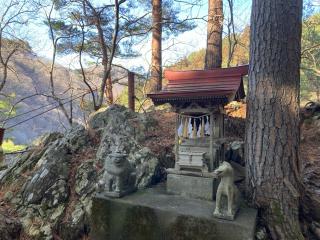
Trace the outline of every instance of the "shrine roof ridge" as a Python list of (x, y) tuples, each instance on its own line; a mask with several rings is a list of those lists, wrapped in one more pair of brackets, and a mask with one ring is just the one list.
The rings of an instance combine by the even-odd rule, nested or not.
[(183, 71), (179, 70), (165, 70), (164, 73), (165, 78), (169, 81), (172, 80), (183, 80), (193, 78), (201, 79), (206, 78), (219, 78), (224, 77), (239, 76), (243, 76), (247, 75), (248, 71), (249, 65), (245, 65), (241, 66), (225, 68), (218, 68), (207, 70), (187, 70)]
[(244, 98), (245, 94), (242, 77), (248, 74), (248, 65), (228, 68), (218, 68), (210, 70), (195, 70), (179, 71), (165, 70), (165, 77), (168, 81), (167, 85), (159, 92), (148, 94), (147, 96), (151, 98), (153, 102), (157, 105), (167, 102), (171, 104), (177, 101), (189, 100), (212, 99), (216, 98), (215, 103), (219, 97), (223, 97), (228, 100), (226, 102), (234, 100), (238, 101)]

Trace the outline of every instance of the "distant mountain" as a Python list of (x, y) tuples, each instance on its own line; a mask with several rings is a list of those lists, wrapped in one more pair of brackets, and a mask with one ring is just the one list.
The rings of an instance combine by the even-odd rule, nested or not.
[[(15, 70), (15, 73), (10, 72), (7, 82), (2, 93), (7, 94), (15, 93), (16, 96), (13, 102), (25, 98), (22, 102), (18, 104), (17, 115), (27, 112), (37, 108), (42, 107), (41, 109), (20, 116), (10, 120), (5, 125), (6, 128), (28, 119), (58, 105), (51, 97), (47, 97), (51, 95), (49, 79), (49, 73), (51, 65), (51, 61), (37, 56), (31, 52), (24, 52), (16, 55), (11, 63), (12, 68)], [(16, 143), (22, 144), (29, 143), (37, 137), (47, 132), (54, 131), (62, 131), (69, 127), (63, 113), (57, 108), (18, 125), (7, 131), (5, 137), (13, 138)], [(72, 70), (60, 65), (56, 65), (54, 72), (54, 81), (56, 93), (67, 102), (71, 99), (70, 96), (71, 93), (70, 86), (73, 90), (73, 96), (79, 98), (73, 101), (73, 115), (76, 122), (83, 122), (83, 113), (80, 108), (80, 102), (82, 94), (88, 89), (83, 82), (80, 73), (76, 70)], [(115, 96), (119, 95), (125, 87), (123, 83), (127, 82), (126, 73), (123, 69), (113, 69), (112, 78), (120, 78), (120, 76), (125, 76), (121, 81), (122, 84), (115, 84), (113, 90)], [(98, 86), (100, 77), (102, 73), (100, 66), (95, 68), (86, 69), (91, 84)]]

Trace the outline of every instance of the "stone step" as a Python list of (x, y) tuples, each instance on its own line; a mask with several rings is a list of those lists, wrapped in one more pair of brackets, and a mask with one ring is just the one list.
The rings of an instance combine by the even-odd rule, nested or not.
[(113, 198), (108, 198), (102, 195), (97, 195), (93, 201), (90, 239), (101, 240), (107, 239), (112, 240), (187, 240), (250, 240), (254, 239), (257, 211), (253, 209), (242, 206), (239, 211), (234, 221), (223, 220), (215, 218), (212, 215), (215, 205), (214, 201), (208, 201), (183, 197), (178, 195), (169, 195), (162, 186), (143, 190), (119, 199)]

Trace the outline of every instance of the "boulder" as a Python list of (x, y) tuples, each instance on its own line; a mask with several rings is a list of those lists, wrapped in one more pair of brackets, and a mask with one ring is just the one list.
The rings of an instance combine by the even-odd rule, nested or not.
[(145, 147), (132, 154), (129, 158), (135, 167), (136, 169), (136, 173), (137, 177), (136, 180), (136, 186), (138, 189), (142, 189), (147, 187), (160, 181), (162, 177), (162, 173), (159, 167), (159, 162), (155, 155), (153, 154), (149, 148)]
[(67, 181), (69, 168), (68, 164), (72, 155), (68, 154), (69, 150), (65, 143), (58, 141), (50, 146), (38, 162), (36, 167), (39, 168), (34, 171), (33, 176), (26, 184), (22, 194), (24, 203), (27, 204), (39, 204), (47, 191), (49, 189), (59, 180), (63, 180)]
[(54, 132), (50, 133), (47, 133), (41, 136), (40, 137), (33, 141), (32, 145), (35, 146), (39, 147), (40, 146), (46, 146), (55, 141), (63, 137), (63, 134), (59, 132)]
[(124, 106), (116, 105), (112, 105), (106, 110), (102, 109), (96, 112), (91, 115), (88, 122), (89, 126), (93, 129), (97, 129), (104, 128), (110, 126), (118, 126), (122, 125), (124, 120), (126, 120), (137, 117), (136, 116), (136, 114), (125, 107)]
[(45, 191), (41, 204), (43, 209), (44, 208), (52, 208), (56, 207), (62, 203), (66, 202), (69, 196), (69, 193), (67, 184), (66, 180), (62, 179), (58, 179), (47, 191)]
[(14, 240), (19, 239), (20, 234), (22, 227), (22, 226), (19, 220), (15, 218), (13, 218), (7, 215), (0, 213), (0, 240)]
[(83, 162), (76, 170), (75, 183), (74, 189), (79, 199), (75, 199), (73, 204), (74, 204), (73, 210), (68, 217), (67, 221), (57, 226), (57, 231), (59, 232), (59, 236), (63, 239), (79, 239), (83, 236), (88, 234), (90, 228), (88, 220), (89, 216), (91, 213), (92, 198), (95, 194), (98, 175), (97, 170), (95, 166), (96, 162), (94, 159), (90, 159)]
[[(146, 138), (146, 130), (154, 126), (154, 121), (146, 115), (135, 113), (122, 106), (114, 105), (105, 110), (97, 112), (90, 117), (88, 130), (80, 125), (75, 125), (64, 134), (56, 133), (48, 134), (40, 138), (35, 142), (30, 151), (20, 155), (18, 160), (0, 179), (0, 183), (7, 184), (22, 184), (18, 188), (14, 187), (14, 195), (11, 191), (6, 194), (6, 201), (11, 203), (15, 210), (25, 233), (34, 239), (53, 239), (53, 232), (62, 239), (80, 239), (90, 231), (90, 224), (88, 220), (91, 214), (92, 200), (97, 191), (97, 184), (103, 175), (103, 165), (109, 154), (116, 151), (123, 152), (128, 155), (128, 160), (135, 169), (137, 176), (136, 187), (142, 189), (160, 181), (163, 176), (158, 159), (150, 149), (144, 146)], [(98, 137), (92, 138), (90, 131), (96, 132)]]
[(232, 141), (227, 143), (226, 151), (225, 156), (226, 160), (235, 162), (243, 166), (245, 165), (244, 158), (244, 143), (243, 141), (239, 141), (235, 140), (237, 141)]
[(5, 173), (0, 175), (0, 183), (3, 182), (9, 183), (19, 178), (23, 172), (32, 171), (34, 167), (38, 162), (46, 151), (49, 146), (58, 139), (60, 139), (63, 135), (60, 133), (55, 132), (53, 133), (49, 133), (44, 135), (40, 137), (34, 142), (32, 146), (28, 147), (26, 152), (19, 154), (17, 154), (16, 158), (12, 160), (13, 165), (8, 168)]
[(71, 218), (64, 224), (59, 225), (58, 227), (59, 237), (62, 239), (75, 240), (82, 239), (83, 236), (88, 235), (90, 228), (87, 218), (87, 214), (84, 208), (81, 204), (77, 204), (74, 210), (71, 214)]
[(153, 154), (149, 148), (143, 146), (145, 134), (148, 128), (153, 127), (156, 122), (149, 117), (141, 114), (135, 113), (121, 106), (113, 105), (107, 111), (98, 113), (91, 117), (90, 124), (92, 128), (99, 128), (102, 132), (102, 136), (96, 156), (97, 160), (103, 165), (109, 154), (113, 152), (118, 151), (128, 155), (128, 159), (136, 169), (137, 176), (136, 187), (143, 188), (150, 186), (150, 185), (160, 181), (164, 173), (159, 166), (159, 159)]
[(95, 165), (96, 164), (94, 159), (92, 159), (86, 161), (79, 166), (76, 173), (75, 192), (82, 198), (88, 197), (87, 196), (87, 195), (92, 193), (96, 190), (96, 186), (98, 175)]

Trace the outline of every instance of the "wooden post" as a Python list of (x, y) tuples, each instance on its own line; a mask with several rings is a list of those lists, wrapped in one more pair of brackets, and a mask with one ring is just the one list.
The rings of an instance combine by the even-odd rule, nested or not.
[(0, 170), (3, 170), (7, 168), (6, 164), (5, 163), (4, 153), (3, 150), (2, 145), (4, 136), (5, 130), (4, 128), (0, 128)]
[(216, 169), (215, 158), (215, 154), (213, 146), (214, 144), (215, 127), (214, 127), (216, 123), (215, 124), (213, 110), (211, 110), (210, 113), (210, 142), (209, 149), (210, 161), (210, 165), (209, 167), (211, 172), (215, 167)]
[(128, 72), (128, 105), (129, 109), (132, 109), (130, 110), (135, 111), (135, 97), (134, 80), (134, 73), (129, 71)]
[[(224, 115), (223, 111), (220, 110), (218, 121), (219, 121), (219, 136), (217, 136), (221, 139), (224, 138)], [(219, 150), (219, 161), (221, 162), (225, 161), (224, 160), (224, 143), (222, 143)], [(219, 166), (219, 162), (217, 163)]]
[(179, 123), (179, 111), (176, 111), (176, 121), (175, 138), (175, 168), (176, 170), (180, 170), (179, 163), (179, 137), (178, 133)]
[(224, 134), (223, 133), (223, 118), (224, 118), (221, 112), (216, 116), (216, 123), (217, 121), (216, 130), (216, 138), (223, 138)]

